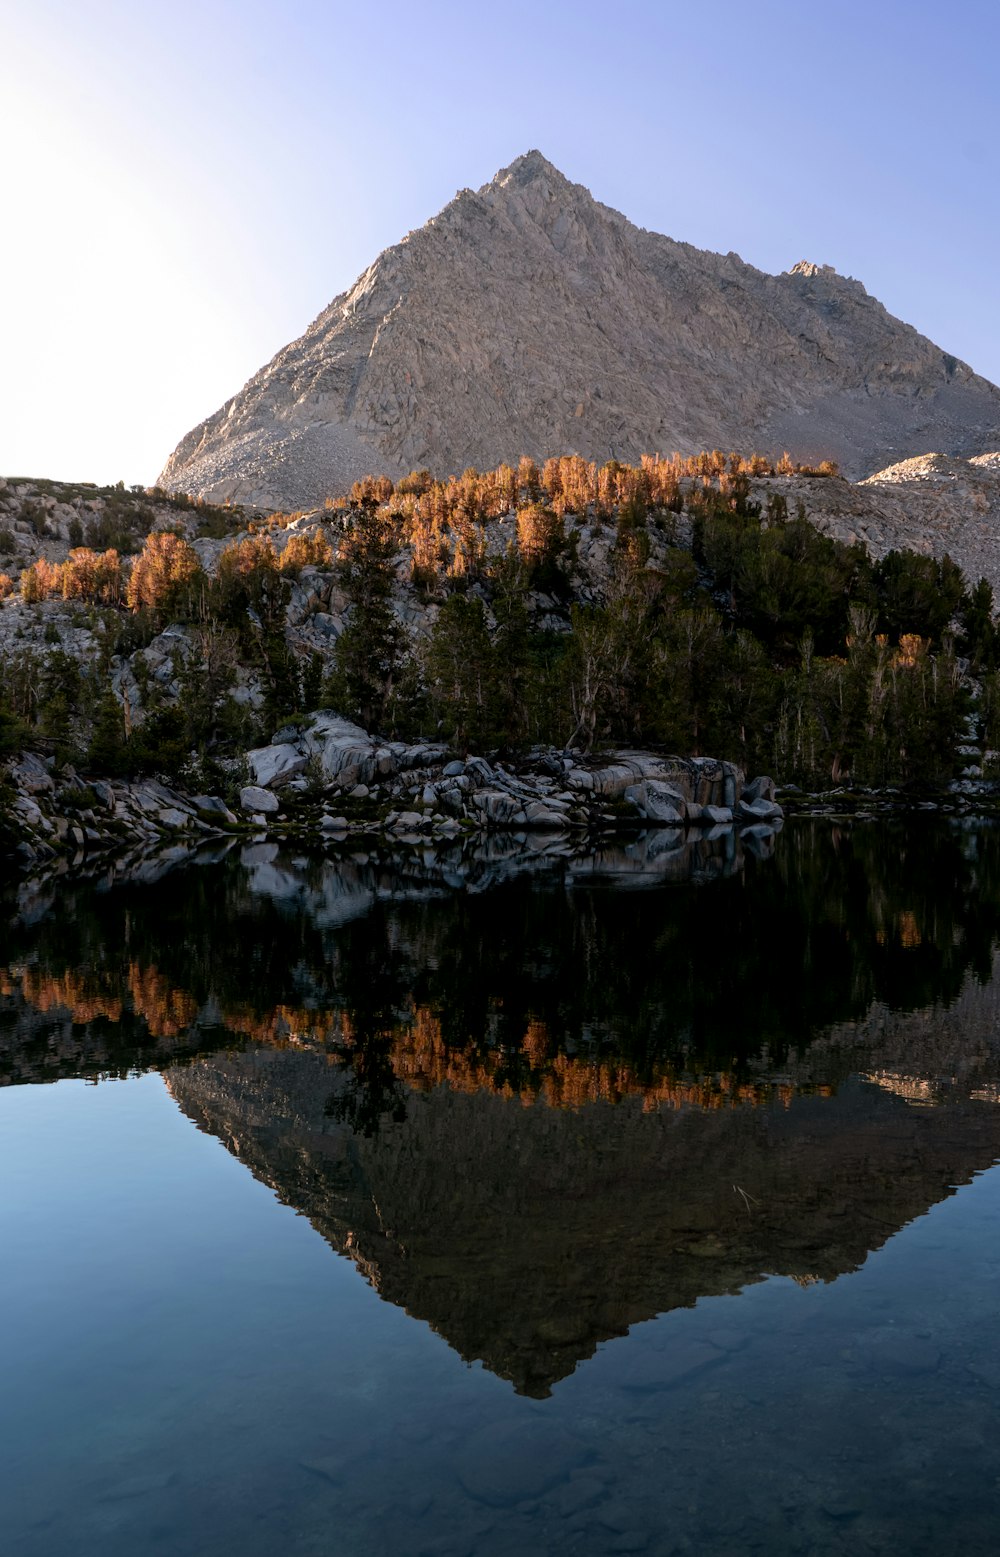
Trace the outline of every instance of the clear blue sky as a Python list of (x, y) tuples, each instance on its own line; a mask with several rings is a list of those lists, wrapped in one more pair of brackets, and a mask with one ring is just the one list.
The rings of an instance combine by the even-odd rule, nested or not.
[(370, 5), (265, 0), (0, 0), (0, 280), (0, 473), (150, 482), (178, 439), (233, 392), (389, 244), (531, 146), (639, 224), (777, 271), (807, 257), (858, 277), (892, 310), (991, 379), (1000, 380), (1000, 224), (996, 164), (1000, 135), (1000, 0), (828, 0), (740, 0), (511, 3), (493, 7), (440, 0)]

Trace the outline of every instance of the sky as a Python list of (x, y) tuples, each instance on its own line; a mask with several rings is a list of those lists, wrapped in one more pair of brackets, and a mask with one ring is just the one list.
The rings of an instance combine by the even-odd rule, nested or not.
[(778, 272), (805, 258), (857, 277), (892, 311), (987, 377), (1000, 382), (1000, 212), (995, 161), (1000, 134), (1000, 0), (828, 0), (822, 7), (797, 0), (572, 0), (343, 4), (338, 0), (0, 0), (0, 474), (150, 484), (180, 438), (231, 395), (391, 244), (436, 213), (461, 187), (479, 187), (522, 152), (536, 146), (569, 177), (640, 225)]

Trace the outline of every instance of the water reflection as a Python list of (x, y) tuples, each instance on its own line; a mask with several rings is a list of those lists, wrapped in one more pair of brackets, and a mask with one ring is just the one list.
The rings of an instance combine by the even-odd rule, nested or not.
[(1000, 1154), (1000, 1110), (964, 1100), (918, 1111), (885, 1089), (848, 1081), (831, 1099), (797, 1099), (786, 1107), (720, 1111), (646, 1109), (636, 1099), (579, 1110), (522, 1109), (487, 1091), (463, 1094), (444, 1088), (410, 1099), (405, 1122), (384, 1122), (378, 1136), (355, 1135), (323, 1105), (328, 1076), (319, 1057), (286, 1053), (235, 1056), (170, 1073), (170, 1091), (191, 1119), (227, 1144), (255, 1175), (306, 1216), (332, 1247), (350, 1256), (383, 1297), (430, 1323), (466, 1360), (479, 1359), (523, 1393), (542, 1397), (606, 1339), (662, 1312), (693, 1305), (699, 1297), (737, 1292), (768, 1274), (826, 1282), (862, 1264), (869, 1253)]
[[(19, 889), (0, 970), (0, 1079), (20, 1082), (163, 1069), (176, 1103), (353, 1261), (386, 1299), (427, 1320), (466, 1359), (479, 1359), (522, 1393), (543, 1397), (603, 1341), (652, 1316), (780, 1273), (803, 1283), (833, 1280), (1000, 1155), (1000, 1034), (995, 954), (1000, 917), (1000, 835), (937, 826), (830, 829), (799, 824), (766, 862), (735, 847), (731, 834), (680, 854), (661, 837), (586, 857), (511, 848), (359, 854), (335, 860), (282, 855), (270, 844), (187, 868), (173, 857), (151, 874), (59, 887), (58, 913), (37, 888)], [(665, 885), (678, 874), (710, 886)]]
[[(713, 860), (719, 880), (700, 890), (663, 888), (657, 840), (577, 858), (565, 849), (539, 856), (502, 841), (498, 850), (352, 854), (336, 860), (281, 855), (273, 845), (253, 846), (212, 866), (167, 870), (155, 884), (131, 878), (22, 890), (12, 908), (0, 970), (5, 1060), (10, 1079), (147, 1065), (246, 1042), (316, 1046), (375, 1075), (370, 1052), (379, 1043), (391, 1051), (392, 1073), (409, 1087), (483, 1088), (572, 1105), (642, 1092), (650, 1103), (746, 1101), (837, 1082), (843, 1072), (831, 1052), (825, 1075), (798, 1059), (832, 1024), (950, 1004), (968, 979), (989, 983), (1000, 912), (1000, 836), (994, 831), (879, 826), (844, 832), (802, 825), (786, 831), (775, 859), (762, 864), (741, 854), (726, 876), (728, 839), (687, 851), (685, 869), (705, 877)], [(619, 892), (623, 878), (647, 890)]]

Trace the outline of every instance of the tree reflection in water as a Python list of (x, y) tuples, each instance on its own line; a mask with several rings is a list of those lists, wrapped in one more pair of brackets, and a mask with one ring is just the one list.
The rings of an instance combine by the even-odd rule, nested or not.
[(13, 1082), (163, 1069), (177, 1103), (362, 1269), (386, 1298), (427, 1319), (465, 1358), (480, 1358), (523, 1393), (543, 1396), (601, 1342), (643, 1318), (777, 1273), (831, 1281), (1000, 1154), (1000, 1053), (1000, 1005), (994, 973), (1000, 912), (1000, 834), (931, 824), (833, 828), (816, 824), (788, 827), (772, 860), (729, 861), (710, 885), (668, 884), (636, 854), (500, 863), (459, 854), (287, 859), (270, 848), (167, 874), (155, 885), (61, 886), (57, 911), (12, 918), (0, 980), (0, 1075)]

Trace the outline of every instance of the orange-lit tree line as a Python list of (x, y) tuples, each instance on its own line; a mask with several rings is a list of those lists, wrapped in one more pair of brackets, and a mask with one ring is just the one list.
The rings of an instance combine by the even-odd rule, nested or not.
[(599, 465), (576, 455), (552, 457), (540, 464), (524, 455), (516, 468), (506, 463), (484, 473), (470, 468), (461, 475), (438, 480), (427, 470), (414, 471), (394, 483), (388, 476), (367, 476), (353, 485), (344, 503), (353, 507), (368, 502), (381, 506), (391, 503), (399, 512), (450, 524), (457, 515), (480, 523), (540, 502), (560, 515), (592, 513), (608, 519), (624, 504), (639, 503), (647, 509), (681, 507), (683, 482), (698, 481), (726, 485), (735, 478), (759, 478), (780, 475), (836, 476), (836, 463), (828, 460), (816, 466), (795, 463), (786, 452), (776, 463), (761, 455), (713, 450), (690, 456), (642, 455), (638, 465), (612, 460)]
[[(36, 562), (20, 578), (26, 601), (57, 597), (103, 607), (113, 653), (130, 653), (146, 716), (138, 733), (126, 729), (112, 693), (73, 697), (80, 672), (49, 653), (44, 665), (8, 664), (0, 716), (32, 724), (62, 752), (81, 749), (94, 768), (176, 771), (192, 751), (208, 755), (254, 744), (295, 713), (327, 705), (387, 735), (444, 738), (461, 750), (642, 741), (686, 753), (709, 752), (801, 782), (939, 782), (952, 776), (969, 703), (955, 647), (986, 680), (984, 739), (994, 747), (1000, 737), (1000, 647), (988, 583), (970, 590), (952, 562), (897, 551), (875, 564), (861, 545), (845, 546), (818, 532), (778, 485), (757, 501), (751, 482), (773, 474), (830, 475), (833, 470), (716, 451), (688, 458), (645, 456), (636, 466), (569, 456), (437, 480), (424, 470), (401, 479), (368, 476), (322, 515), (272, 515), (223, 547), (210, 573), (189, 541), (171, 530), (151, 532), (136, 557), (76, 546), (63, 563)], [(346, 604), (337, 641), (305, 659), (285, 632), (290, 581), (305, 568), (320, 569)], [(181, 695), (168, 704), (134, 652), (171, 620), (189, 623), (186, 660), (175, 669)], [(429, 607), (419, 639), (407, 631), (397, 608), (399, 585), (408, 575)], [(575, 551), (584, 520), (605, 531), (598, 577), (584, 576)], [(264, 709), (253, 717), (230, 696), (241, 667), (251, 667), (263, 688)], [(102, 739), (81, 737), (89, 723)]]
[(651, 513), (680, 513), (693, 488), (712, 488), (725, 495), (746, 488), (751, 479), (780, 475), (833, 476), (837, 467), (830, 461), (814, 467), (794, 463), (786, 453), (776, 463), (759, 454), (745, 455), (714, 450), (691, 456), (642, 455), (638, 465), (612, 460), (599, 465), (576, 455), (549, 458), (541, 464), (524, 455), (516, 467), (505, 463), (490, 471), (469, 470), (440, 480), (426, 470), (415, 471), (394, 483), (388, 476), (367, 476), (354, 484), (345, 498), (330, 507), (379, 508), (391, 513), (411, 554), (414, 581), (432, 583), (442, 571), (452, 576), (475, 576), (485, 559), (484, 527), (503, 516), (516, 514), (518, 547), (525, 558), (538, 558), (560, 541), (566, 516), (639, 524)]
[[(723, 495), (744, 490), (749, 479), (788, 474), (834, 475), (837, 468), (829, 461), (814, 467), (794, 463), (787, 454), (775, 463), (758, 454), (725, 453), (717, 450), (690, 456), (643, 455), (638, 466), (612, 460), (599, 465), (575, 455), (550, 458), (540, 465), (525, 455), (516, 467), (504, 464), (484, 473), (469, 468), (461, 475), (439, 480), (423, 469), (394, 482), (386, 476), (366, 476), (333, 508), (388, 507), (399, 525), (399, 541), (411, 548), (414, 575), (444, 566), (458, 575), (471, 569), (483, 546), (474, 529), (507, 514), (516, 514), (518, 543), (524, 556), (535, 557), (550, 549), (563, 530), (558, 522), (570, 514), (608, 520), (622, 513), (637, 521), (652, 511), (679, 512), (684, 506), (684, 484), (716, 489)], [(123, 557), (116, 548), (74, 547), (63, 563), (39, 559), (20, 573), (20, 592), (29, 604), (54, 599), (161, 612), (175, 608), (196, 593), (210, 610), (207, 578), (194, 548), (178, 533), (165, 529), (148, 534), (138, 558)], [(255, 573), (294, 576), (306, 566), (328, 567), (336, 556), (329, 540), (319, 529), (291, 535), (279, 551), (264, 533), (236, 541), (223, 550), (218, 567), (219, 591), (224, 598), (234, 577)], [(297, 515), (275, 515), (265, 522), (251, 521), (251, 531), (286, 527)], [(13, 578), (0, 575), (0, 598), (14, 591)]]
[(123, 558), (114, 548), (99, 553), (86, 547), (73, 548), (61, 564), (41, 558), (22, 571), (19, 590), (28, 604), (55, 598), (160, 613), (189, 609), (200, 600), (206, 613), (225, 608), (228, 598), (249, 578), (263, 575), (294, 576), (305, 566), (329, 566), (334, 556), (329, 542), (321, 532), (292, 535), (280, 553), (268, 535), (251, 535), (234, 541), (222, 550), (213, 582), (203, 568), (194, 546), (174, 531), (155, 531), (148, 535), (137, 558)]

